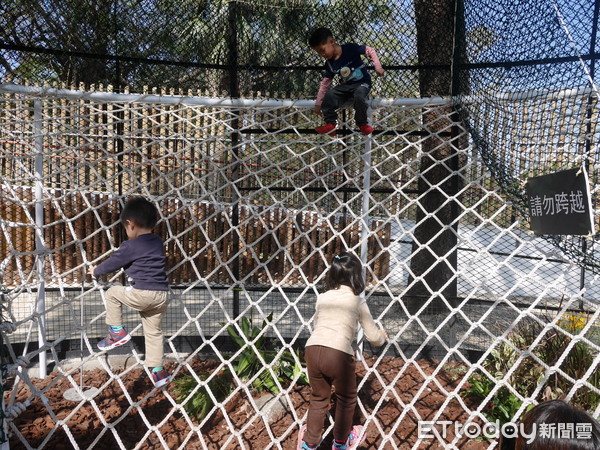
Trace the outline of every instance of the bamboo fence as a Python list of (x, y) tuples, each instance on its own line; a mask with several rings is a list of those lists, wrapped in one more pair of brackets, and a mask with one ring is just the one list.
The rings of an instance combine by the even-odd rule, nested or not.
[[(169, 278), (172, 285), (193, 285), (204, 282), (214, 285), (229, 285), (238, 282), (248, 285), (262, 285), (276, 283), (295, 285), (313, 281), (326, 267), (326, 260), (349, 248), (358, 249), (361, 235), (360, 221), (337, 215), (324, 216), (314, 211), (292, 210), (269, 206), (239, 205), (239, 226), (232, 227), (232, 206), (193, 200), (184, 204), (178, 199), (165, 198), (158, 203), (162, 218), (155, 228), (155, 233), (163, 238)], [(108, 255), (125, 239), (119, 220), (121, 205), (118, 198), (104, 193), (54, 190), (51, 197), (44, 200), (43, 250), (46, 260), (44, 277), (49, 286), (60, 281), (68, 285), (79, 285), (85, 273), (83, 251), (87, 256), (87, 263)], [(16, 191), (22, 202), (8, 201), (5, 195), (0, 196), (0, 214), (3, 219), (24, 225), (10, 228), (10, 243), (3, 239), (0, 246), (0, 259), (15, 253), (6, 269), (4, 282), (8, 287), (22, 283), (21, 278), (35, 271), (36, 246), (35, 233), (36, 228), (31, 221), (35, 202), (32, 187), (19, 187)], [(370, 221), (368, 244), (368, 281), (384, 278), (389, 272), (389, 252), (391, 229), (389, 221), (375, 219)], [(239, 265), (239, 273), (235, 273), (234, 265)]]

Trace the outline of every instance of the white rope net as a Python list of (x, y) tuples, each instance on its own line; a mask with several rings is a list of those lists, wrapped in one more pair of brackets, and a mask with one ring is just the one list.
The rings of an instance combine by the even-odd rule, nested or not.
[[(325, 270), (333, 255), (349, 248), (364, 260), (368, 287), (365, 294), (373, 316), (389, 334), (390, 340), (381, 350), (365, 345), (359, 371), (358, 419), (367, 427), (367, 448), (416, 448), (436, 444), (459, 449), (474, 438), (438, 424), (442, 421), (482, 425), (494, 420), (492, 399), (508, 399), (515, 405), (504, 421), (518, 418), (529, 405), (550, 396), (563, 396), (599, 415), (597, 278), (575, 266), (547, 242), (533, 237), (502, 197), (445, 99), (372, 101), (372, 122), (377, 132), (370, 138), (353, 131), (352, 112), (346, 110), (336, 138), (315, 135), (311, 101), (237, 100), (168, 95), (125, 95), (4, 85), (0, 116), (1, 168), (0, 220), (4, 294), (2, 333), (8, 373), (4, 398), (7, 430), (15, 448), (55, 448), (58, 441), (79, 448), (293, 448), (308, 407), (308, 388), (302, 384), (302, 371), (285, 371), (298, 366)], [(172, 299), (164, 325), (167, 367), (176, 380), (165, 390), (153, 389), (144, 366), (142, 331), (136, 312), (126, 310), (125, 323), (135, 340), (121, 352), (100, 352), (95, 344), (105, 333), (103, 295), (109, 285), (124, 281), (120, 273), (99, 284), (85, 279), (86, 266), (104, 259), (124, 240), (118, 218), (123, 201), (135, 194), (154, 200), (162, 215), (155, 232), (165, 240)], [(420, 269), (415, 254), (435, 254), (436, 264)], [(246, 357), (255, 361), (254, 371), (242, 373), (239, 362)], [(436, 433), (418, 433), (422, 421), (435, 422)], [(65, 389), (74, 389), (81, 398), (71, 402), (61, 396)], [(209, 400), (203, 415), (197, 415), (199, 393)], [(531, 385), (524, 386), (523, 371), (536, 373)], [(185, 379), (191, 387), (182, 395), (176, 381)], [(228, 389), (219, 389), (220, 374), (228, 374)], [(478, 442), (484, 448), (497, 446), (494, 438)], [(479, 398), (464, 392), (483, 385)], [(89, 398), (83, 394), (92, 386), (99, 392)], [(331, 436), (332, 420), (325, 425), (325, 437)], [(451, 205), (450, 221), (440, 219)], [(549, 357), (548, 342), (559, 348)], [(438, 206), (426, 207), (434, 194)]]

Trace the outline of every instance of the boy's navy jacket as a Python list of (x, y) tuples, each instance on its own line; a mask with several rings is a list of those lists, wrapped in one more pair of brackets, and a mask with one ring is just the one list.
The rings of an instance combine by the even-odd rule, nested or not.
[(352, 43), (341, 45), (342, 51), (341, 57), (336, 60), (328, 59), (325, 64), (325, 71), (324, 76), (328, 78), (333, 78), (336, 74), (339, 75), (343, 84), (364, 83), (371, 85), (371, 77), (361, 57), (366, 53), (366, 46)]
[(124, 241), (116, 251), (105, 261), (97, 266), (94, 271), (94, 276), (101, 276), (115, 271), (124, 267), (125, 272), (130, 279), (133, 287), (137, 289), (161, 291), (165, 291), (169, 290), (168, 281), (165, 271), (165, 267), (166, 261), (164, 253), (164, 245), (162, 239), (158, 236), (152, 233), (140, 235), (136, 238)]

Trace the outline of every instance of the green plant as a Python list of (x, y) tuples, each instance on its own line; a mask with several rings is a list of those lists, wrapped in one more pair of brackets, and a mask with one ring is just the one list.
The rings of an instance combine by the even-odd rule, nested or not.
[[(278, 381), (280, 386), (295, 381), (300, 384), (308, 384), (308, 380), (302, 369), (298, 352), (292, 353), (288, 351), (278, 353), (274, 348), (272, 340), (265, 336), (263, 331), (272, 319), (270, 314), (259, 327), (253, 326), (251, 320), (246, 317), (242, 317), (239, 324), (241, 335), (237, 333), (234, 326), (227, 327), (228, 334), (236, 345), (242, 350), (235, 360), (234, 369), (235, 374), (242, 380), (252, 380), (252, 385), (259, 393), (267, 390), (275, 394), (279, 392)], [(217, 374), (211, 376), (211, 372), (202, 372), (197, 375), (201, 382), (209, 381), (199, 387), (196, 379), (190, 375), (179, 377), (174, 380), (174, 394), (179, 402), (186, 402), (183, 407), (189, 414), (201, 420), (206, 417), (214, 406), (213, 398), (218, 402), (225, 399), (232, 389), (232, 376), (228, 370), (223, 369)], [(271, 372), (263, 365), (263, 361), (271, 367)]]
[[(276, 394), (280, 391), (277, 382), (283, 386), (295, 380), (300, 384), (308, 384), (308, 381), (302, 370), (298, 351), (293, 354), (288, 351), (278, 353), (274, 348), (273, 340), (267, 337), (264, 331), (273, 318), (271, 313), (259, 327), (252, 325), (251, 318), (241, 317), (239, 327), (241, 331), (241, 335), (237, 333), (236, 329), (232, 324), (227, 328), (228, 334), (236, 345), (242, 350), (235, 362), (234, 371), (241, 380), (252, 380), (252, 385), (258, 392), (269, 391)], [(264, 365), (265, 364), (271, 366), (271, 371)]]
[[(592, 319), (592, 314), (584, 311), (566, 311), (557, 322), (559, 326), (574, 335), (579, 335)], [(585, 334), (585, 338), (597, 345), (600, 344), (600, 328), (597, 323), (592, 323)]]
[[(497, 391), (495, 396), (488, 405), (485, 415), (491, 421), (497, 420), (501, 423), (506, 423), (511, 421), (517, 411), (520, 407), (522, 403), (520, 399), (504, 386)], [(491, 380), (482, 373), (477, 373), (469, 379), (471, 386), (466, 392), (470, 395), (483, 399), (488, 396), (496, 384), (495, 380)]]
[(214, 402), (209, 393), (209, 391), (217, 402), (224, 400), (231, 391), (232, 384), (230, 375), (227, 371), (223, 370), (209, 379), (211, 374), (208, 372), (202, 372), (197, 375), (201, 382), (210, 379), (207, 383), (199, 387), (196, 379), (190, 375), (175, 378), (174, 383), (175, 387), (173, 392), (178, 402), (183, 402), (197, 388), (196, 392), (188, 400), (184, 405), (186, 412), (200, 420), (206, 417), (210, 411), (214, 406)]
[[(545, 383), (537, 401), (561, 398), (574, 386), (565, 375), (579, 381), (594, 363), (595, 354), (592, 348), (584, 341), (576, 342), (565, 355), (572, 338), (562, 330), (568, 331), (572, 334), (579, 334), (586, 322), (578, 315), (569, 315), (558, 321), (559, 328), (546, 329), (537, 320), (524, 320), (507, 338), (507, 342), (498, 343), (492, 351), (483, 365), (492, 378), (479, 371), (469, 378), (470, 388), (466, 390), (464, 395), (482, 399), (486, 398), (499, 380), (504, 380), (513, 388), (514, 392), (505, 387), (500, 388), (486, 406), (484, 413), (490, 420), (498, 420), (502, 423), (511, 421), (522, 403), (519, 397), (530, 398), (541, 383)], [(600, 396), (591, 389), (583, 385), (572, 396), (571, 401), (584, 409), (593, 411), (600, 403)], [(600, 367), (587, 378), (587, 382), (596, 388), (600, 388)], [(546, 366), (555, 367), (561, 358), (565, 358), (559, 368), (564, 375), (557, 371), (545, 379), (547, 373)], [(539, 336), (543, 336), (534, 346), (533, 344)], [(523, 353), (527, 356), (519, 358)], [(512, 373), (508, 376), (510, 369)]]

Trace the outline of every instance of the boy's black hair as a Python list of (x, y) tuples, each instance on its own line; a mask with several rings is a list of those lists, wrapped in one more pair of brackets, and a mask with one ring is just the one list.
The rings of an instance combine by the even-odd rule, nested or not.
[(362, 263), (355, 255), (349, 252), (344, 252), (333, 257), (330, 268), (326, 276), (325, 281), (326, 290), (336, 289), (343, 285), (349, 286), (353, 291), (355, 295), (359, 295), (365, 288)]
[(135, 197), (127, 201), (122, 211), (120, 218), (123, 223), (127, 220), (131, 220), (138, 226), (144, 228), (153, 228), (156, 224), (158, 220), (158, 212), (153, 203), (142, 197)]
[(313, 48), (319, 45), (325, 44), (330, 37), (333, 38), (332, 32), (329, 28), (321, 27), (314, 30), (311, 34), (308, 41), (310, 47)]

